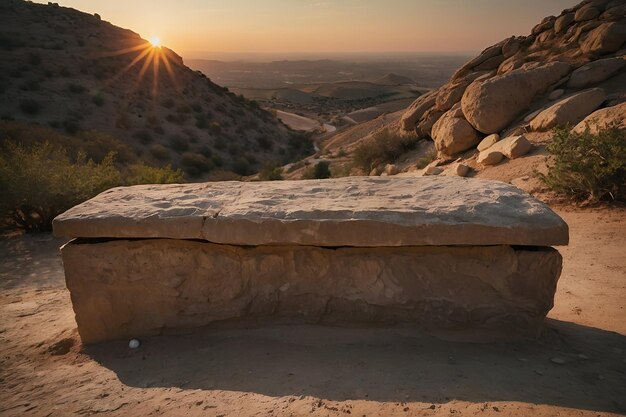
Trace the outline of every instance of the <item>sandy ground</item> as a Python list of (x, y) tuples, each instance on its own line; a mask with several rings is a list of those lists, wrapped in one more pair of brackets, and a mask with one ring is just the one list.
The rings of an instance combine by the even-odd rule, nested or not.
[(58, 255), (59, 241), (48, 235), (17, 237), (0, 240), (0, 416), (53, 416), (76, 415), (145, 416), (301, 416), (457, 416), (490, 415), (587, 416), (624, 415), (626, 409), (626, 209), (559, 209), (571, 228), (571, 245), (560, 249), (564, 256), (564, 268), (555, 302), (543, 336), (539, 340), (512, 344), (477, 344), (445, 342), (408, 328), (378, 329), (289, 326), (254, 329), (199, 331), (190, 335), (156, 337), (143, 340), (142, 346), (133, 352), (121, 341), (83, 348), (77, 335), (69, 295), (64, 287), (62, 267)]

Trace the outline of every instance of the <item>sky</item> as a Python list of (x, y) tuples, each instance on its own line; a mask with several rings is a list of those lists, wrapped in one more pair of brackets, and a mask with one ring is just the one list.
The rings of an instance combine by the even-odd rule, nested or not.
[(210, 58), (214, 55), (252, 53), (273, 54), (302, 53), (318, 55), (343, 53), (406, 52), (472, 52), (479, 51), (511, 35), (527, 35), (535, 24), (547, 15), (557, 15), (564, 9), (577, 4), (575, 0), (239, 0), (58, 0), (60, 5), (75, 8), (88, 13), (99, 13), (102, 18), (118, 26), (133, 30), (145, 38), (159, 37), (162, 45), (167, 46), (186, 58)]

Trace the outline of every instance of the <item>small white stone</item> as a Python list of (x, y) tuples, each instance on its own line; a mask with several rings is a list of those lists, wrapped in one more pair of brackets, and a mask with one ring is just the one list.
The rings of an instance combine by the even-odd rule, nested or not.
[(128, 345), (130, 349), (136, 349), (140, 346), (141, 342), (138, 339), (134, 338), (129, 341)]

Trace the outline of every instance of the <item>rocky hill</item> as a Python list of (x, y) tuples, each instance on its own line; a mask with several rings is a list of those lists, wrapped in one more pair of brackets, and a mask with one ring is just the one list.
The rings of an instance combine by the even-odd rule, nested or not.
[[(419, 141), (418, 151), (405, 153), (391, 168), (384, 163), (352, 170), (351, 174), (371, 174), (413, 172), (420, 174), (483, 175), (494, 176), (482, 172), (495, 164), (501, 173), (507, 170), (501, 164), (524, 155), (544, 155), (544, 144), (550, 140), (550, 129), (581, 123), (578, 130), (589, 124), (592, 130), (612, 122), (626, 126), (626, 0), (586, 0), (574, 7), (565, 10), (558, 16), (548, 16), (534, 27), (528, 36), (510, 37), (488, 48), (457, 70), (446, 84), (421, 96), (404, 112), (384, 116), (375, 130), (363, 135), (363, 129), (338, 133), (349, 139), (341, 142), (331, 138), (323, 147), (317, 158), (327, 160), (339, 171), (346, 172), (345, 165), (351, 161), (360, 145), (375, 141), (381, 130), (393, 131), (399, 137), (432, 139), (430, 147)], [(495, 178), (509, 180), (511, 176), (527, 174), (533, 170), (532, 164), (528, 163), (513, 173)], [(436, 159), (425, 169), (423, 162), (427, 153)], [(464, 168), (450, 162), (458, 159)]]
[(184, 65), (182, 58), (166, 47), (154, 46), (132, 31), (120, 28), (101, 20), (99, 16), (84, 13), (52, 3), (46, 5), (16, 0), (1, 0), (0, 7), (0, 116), (3, 120), (48, 126), (77, 136), (86, 131), (104, 132), (129, 146), (142, 160), (155, 164), (171, 164), (183, 168), (191, 177), (205, 178), (216, 170), (234, 171), (241, 175), (253, 173), (267, 161), (284, 163), (303, 156), (312, 149), (309, 142), (290, 131), (271, 114), (254, 103), (237, 96)]

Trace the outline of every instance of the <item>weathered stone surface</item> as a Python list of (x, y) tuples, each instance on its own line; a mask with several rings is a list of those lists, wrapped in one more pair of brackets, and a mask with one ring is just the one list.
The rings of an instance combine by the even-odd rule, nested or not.
[(403, 115), (400, 121), (401, 127), (406, 131), (410, 131), (414, 129), (417, 123), (427, 110), (431, 108), (435, 103), (437, 97), (436, 90), (421, 96), (413, 102)]
[(567, 28), (570, 24), (574, 22), (575, 13), (567, 13), (557, 18), (554, 27), (556, 34), (560, 33)]
[(603, 81), (616, 74), (621, 70), (626, 68), (626, 57), (615, 57), (594, 61), (573, 71), (567, 84), (569, 88), (584, 88)]
[(480, 137), (478, 133), (464, 117), (458, 102), (454, 107), (444, 114), (432, 127), (432, 136), (435, 142), (435, 147), (440, 155), (451, 156), (457, 154), (473, 147), (480, 141)]
[(568, 124), (573, 125), (579, 122), (596, 109), (606, 100), (606, 95), (603, 89), (598, 88), (589, 89), (565, 98), (544, 110), (531, 121), (530, 125), (533, 130), (542, 131), (552, 129), (553, 127), (564, 126)]
[(555, 100), (563, 96), (564, 92), (564, 90), (562, 89), (556, 89), (549, 94), (549, 100)]
[(469, 331), (486, 330), (515, 339), (536, 335), (552, 305), (562, 260), (558, 252), (550, 248), (524, 250), (507, 246), (470, 247), (345, 248), (322, 248), (302, 246), (276, 246), (244, 247), (212, 244), (207, 242), (164, 239), (75, 241), (61, 248), (66, 276), (81, 339), (87, 344), (110, 340), (170, 333), (213, 324), (274, 321), (334, 324), (373, 323), (388, 324), (408, 322), (426, 329)]
[(626, 22), (612, 22), (608, 23), (604, 23), (592, 31), (580, 46), (581, 50), (585, 53), (606, 54), (618, 51), (626, 41)]
[(500, 152), (505, 156), (510, 159), (514, 159), (522, 156), (528, 153), (532, 149), (532, 145), (524, 135), (518, 135), (516, 136), (510, 136), (499, 141), (488, 149), (488, 151), (496, 151)]
[(440, 119), (444, 112), (440, 111), (436, 111), (431, 108), (422, 118), (418, 124), (415, 129), (417, 136), (427, 136), (432, 137), (432, 128), (435, 123)]
[(453, 80), (459, 79), (464, 76), (468, 73), (475, 67), (490, 59), (502, 54), (502, 45), (507, 41), (505, 40), (493, 45), (481, 52), (481, 54), (468, 62), (455, 72), (451, 78)]
[(600, 130), (608, 128), (610, 126), (614, 126), (621, 129), (626, 129), (626, 102), (614, 106), (601, 109), (596, 111), (588, 116), (573, 128), (573, 132), (582, 133), (588, 128), (591, 134), (597, 134)]
[(544, 91), (551, 85), (555, 83), (568, 73), (570, 65), (560, 62), (554, 62), (536, 68), (528, 69), (522, 68), (511, 71), (505, 74), (495, 76), (483, 82), (475, 81), (467, 87), (461, 102), (463, 113), (473, 127), (486, 134), (496, 133), (503, 129), (528, 107), (536, 95)]
[(73, 237), (201, 239), (216, 243), (241, 245), (287, 244), (325, 246), (481, 245), (509, 244), (546, 246), (568, 244), (568, 231), (566, 223), (544, 204), (510, 185), (502, 182), (448, 177), (416, 177), (392, 178), (348, 177), (329, 180), (257, 182), (222, 182), (175, 185), (144, 185), (111, 189), (57, 217), (53, 223), (55, 235)]
[(470, 170), (469, 166), (463, 163), (457, 162), (453, 163), (446, 169), (445, 168), (444, 175), (451, 176), (465, 177), (469, 174)]
[(499, 150), (489, 149), (484, 150), (480, 152), (477, 158), (477, 163), (484, 165), (496, 165), (504, 159), (504, 155)]
[(574, 20), (577, 22), (587, 21), (595, 18), (600, 15), (600, 11), (595, 7), (591, 5), (585, 5), (576, 11)]
[(487, 149), (494, 144), (500, 140), (500, 136), (497, 134), (491, 134), (486, 137), (478, 144), (477, 149), (478, 151), (482, 151)]
[(470, 83), (468, 80), (462, 79), (454, 82), (448, 83), (441, 87), (437, 95), (436, 100), (435, 108), (440, 111), (446, 111), (453, 107), (457, 102), (459, 102), (465, 90)]

